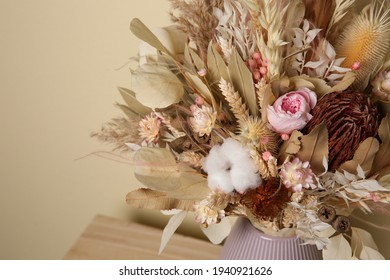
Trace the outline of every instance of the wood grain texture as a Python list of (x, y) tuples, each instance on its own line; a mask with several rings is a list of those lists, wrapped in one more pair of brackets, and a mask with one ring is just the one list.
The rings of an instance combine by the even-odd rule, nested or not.
[(64, 259), (83, 260), (120, 260), (124, 259), (129, 260), (144, 260), (151, 259), (155, 260), (162, 259), (199, 259), (203, 260), (208, 259), (217, 259), (221, 250), (221, 246), (215, 245), (205, 241), (177, 234), (172, 237), (162, 254), (158, 255), (162, 230), (139, 224), (116, 219), (100, 215), (97, 215), (64, 257)]

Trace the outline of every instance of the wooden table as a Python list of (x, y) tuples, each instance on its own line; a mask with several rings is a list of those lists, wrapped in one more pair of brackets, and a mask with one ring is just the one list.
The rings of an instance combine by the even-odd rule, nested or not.
[(116, 219), (100, 215), (98, 215), (93, 220), (65, 256), (64, 259), (83, 260), (122, 260), (171, 259), (198, 259), (202, 260), (209, 259), (217, 259), (222, 246), (214, 245), (205, 241), (177, 234), (172, 237), (162, 254), (158, 255), (162, 230), (139, 224)]

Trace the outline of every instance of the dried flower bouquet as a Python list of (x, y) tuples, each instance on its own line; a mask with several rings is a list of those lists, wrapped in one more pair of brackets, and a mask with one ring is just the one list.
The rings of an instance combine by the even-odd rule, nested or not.
[(230, 225), (227, 216), (244, 216), (265, 233), (282, 236), (296, 235), (323, 250), (323, 258), (383, 259), (369, 233), (352, 225), (348, 217), (356, 207), (371, 214), (379, 209), (388, 213), (390, 199), (390, 104), (390, 5), (385, 1), (373, 1), (361, 11), (355, 11), (355, 0), (272, 0), (171, 0), (173, 25), (151, 31), (138, 19), (132, 20), (130, 28), (134, 35), (142, 40), (139, 50), (137, 67), (131, 73), (132, 90), (119, 88), (125, 104), (118, 105), (126, 116), (109, 121), (95, 136), (104, 141), (114, 143), (116, 150), (133, 151), (134, 175), (145, 187), (129, 192), (126, 202), (135, 207), (163, 210), (165, 214), (173, 215), (162, 238), (161, 251), (188, 212), (192, 212), (206, 235), (215, 243), (221, 242), (229, 233)]

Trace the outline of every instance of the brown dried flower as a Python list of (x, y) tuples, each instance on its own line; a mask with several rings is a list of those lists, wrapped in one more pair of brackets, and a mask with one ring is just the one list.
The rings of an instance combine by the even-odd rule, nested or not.
[(279, 215), (286, 206), (290, 199), (289, 192), (286, 188), (280, 187), (280, 180), (277, 178), (270, 178), (265, 185), (259, 187), (246, 193), (246, 195), (242, 198), (241, 203), (251, 210), (254, 215), (258, 218), (266, 220), (271, 220)]
[(306, 126), (303, 132), (308, 133), (314, 129), (318, 125), (325, 121), (328, 130), (329, 140), (329, 170), (333, 171), (346, 161), (352, 159), (355, 152), (361, 142), (368, 138), (376, 135), (379, 126), (380, 120), (377, 108), (367, 95), (360, 93), (335, 92), (327, 95), (320, 99), (312, 112), (313, 117)]

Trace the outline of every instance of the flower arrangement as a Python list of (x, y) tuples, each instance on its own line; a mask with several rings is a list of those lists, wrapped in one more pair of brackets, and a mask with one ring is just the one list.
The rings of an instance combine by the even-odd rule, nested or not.
[(135, 176), (145, 187), (130, 192), (126, 198), (128, 203), (135, 207), (161, 210), (172, 217), (163, 236), (161, 251), (188, 211), (194, 213), (195, 220), (212, 242), (221, 242), (230, 232), (228, 216), (245, 216), (257, 228), (268, 234), (283, 236), (295, 235), (322, 250), (325, 259), (333, 258), (360, 259), (383, 258), (368, 232), (352, 226), (349, 216), (356, 207), (368, 213), (389, 209), (390, 197), (390, 54), (390, 8), (387, 1), (372, 1), (360, 11), (355, 11), (355, 0), (198, 0), (171, 0), (172, 6), (171, 15), (174, 25), (150, 31), (138, 18), (131, 21), (131, 32), (143, 41), (140, 45), (136, 69), (131, 72), (131, 89), (119, 89), (125, 103), (118, 105), (126, 115), (108, 122), (93, 136), (115, 144), (115, 149), (132, 152)]

